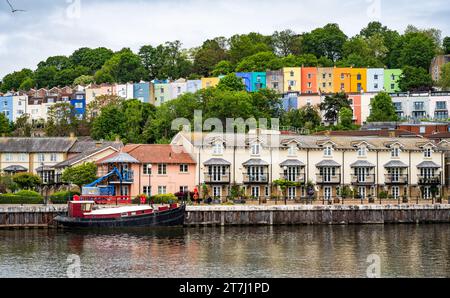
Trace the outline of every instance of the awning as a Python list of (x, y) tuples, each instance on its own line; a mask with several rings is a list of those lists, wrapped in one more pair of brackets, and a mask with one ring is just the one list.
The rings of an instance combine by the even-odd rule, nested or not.
[(101, 162), (103, 164), (125, 164), (129, 163), (134, 164), (139, 164), (140, 162), (136, 159), (130, 155), (122, 152), (123, 153), (119, 153), (112, 157)]
[(304, 163), (299, 160), (295, 159), (290, 159), (288, 160), (287, 160), (280, 164), (281, 167), (285, 167), (285, 166), (289, 167), (291, 166), (304, 167), (305, 165)]
[(383, 166), (386, 168), (409, 168), (407, 167), (409, 166), (404, 163), (400, 161), (391, 161)]
[(205, 166), (211, 166), (215, 165), (224, 166), (230, 166), (231, 164), (231, 163), (223, 159), (217, 158), (213, 158), (211, 159), (210, 159), (205, 162), (204, 163)]
[(335, 161), (333, 160), (324, 160), (322, 161), (315, 166), (319, 168), (324, 167), (340, 167), (341, 165)]
[(423, 168), (432, 168), (437, 169), (441, 168), (440, 166), (435, 163), (431, 161), (425, 161), (421, 163), (416, 167), (420, 169)]
[(6, 172), (24, 172), (28, 171), (28, 169), (22, 166), (18, 165), (12, 165), (14, 166), (9, 166), (4, 169), (3, 171)]
[(242, 164), (244, 165), (242, 166), (269, 166), (269, 163), (266, 162), (260, 159), (251, 159), (246, 162)]
[(375, 165), (365, 160), (360, 160), (350, 165), (351, 168), (375, 168)]
[(38, 172), (49, 171), (54, 171), (55, 169), (54, 167), (48, 166), (44, 166), (42, 167), (43, 166), (36, 168), (37, 173)]

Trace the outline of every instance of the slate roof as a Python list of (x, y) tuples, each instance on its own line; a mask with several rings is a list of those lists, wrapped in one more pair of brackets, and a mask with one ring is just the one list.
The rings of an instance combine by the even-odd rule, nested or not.
[(270, 164), (261, 159), (251, 159), (243, 163), (243, 166), (267, 166)]
[(219, 158), (213, 158), (204, 162), (205, 167), (206, 166), (215, 165), (221, 165), (230, 166), (231, 164), (231, 163), (223, 159)]
[(436, 168), (440, 168), (442, 167), (437, 164), (431, 161), (425, 161), (423, 162), (418, 165), (417, 164), (417, 168), (433, 168), (438, 169)]
[(121, 152), (120, 153), (116, 153), (112, 155), (111, 155), (105, 159), (98, 163), (104, 164), (123, 163), (139, 164), (140, 162), (132, 156), (127, 153)]
[(302, 167), (303, 166), (307, 166), (304, 163), (299, 160), (295, 159), (289, 159), (285, 161), (280, 164), (281, 167), (288, 166), (288, 167), (291, 166), (298, 166)]
[(341, 165), (335, 161), (333, 160), (324, 160), (322, 161), (315, 166), (317, 167), (340, 167)]
[(68, 138), (0, 138), (0, 152), (5, 153), (45, 153), (49, 152), (58, 153), (64, 153), (69, 152), (70, 148), (76, 143), (76, 139)]
[(404, 163), (400, 161), (391, 161), (383, 166), (386, 168), (409, 168), (407, 167), (409, 166)]
[(355, 168), (359, 167), (374, 168), (375, 166), (375, 165), (365, 160), (360, 160), (350, 165), (350, 167)]

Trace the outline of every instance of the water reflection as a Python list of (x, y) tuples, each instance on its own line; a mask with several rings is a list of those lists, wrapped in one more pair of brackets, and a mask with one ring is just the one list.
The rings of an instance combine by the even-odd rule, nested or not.
[(26, 231), (0, 231), (0, 277), (66, 277), (67, 256), (73, 254), (80, 255), (82, 277), (353, 277), (366, 277), (367, 257), (372, 254), (380, 255), (382, 263), (381, 273), (383, 277), (450, 277), (450, 225), (375, 225), (371, 226), (309, 226), (287, 227), (253, 227), (139, 230), (129, 230), (120, 233), (95, 231), (87, 232), (30, 230)]

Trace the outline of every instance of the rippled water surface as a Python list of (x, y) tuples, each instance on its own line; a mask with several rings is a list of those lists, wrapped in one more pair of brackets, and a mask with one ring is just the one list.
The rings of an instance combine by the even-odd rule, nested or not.
[(371, 226), (309, 226), (285, 227), (205, 228), (185, 229), (129, 230), (120, 232), (81, 232), (32, 230), (16, 231), (0, 231), (0, 277), (67, 277), (68, 255), (79, 255), (81, 265), (81, 277), (303, 277), (366, 277), (368, 255), (379, 255), (381, 262), (381, 276), (386, 277), (450, 277), (450, 225), (375, 225)]

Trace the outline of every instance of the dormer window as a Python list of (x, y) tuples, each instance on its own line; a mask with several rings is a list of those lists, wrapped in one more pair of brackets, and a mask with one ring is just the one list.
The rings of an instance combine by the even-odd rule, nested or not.
[(431, 158), (432, 156), (432, 149), (430, 148), (426, 148), (424, 152), (424, 157), (427, 158)]
[(363, 146), (361, 147), (359, 147), (357, 153), (358, 153), (358, 157), (363, 157), (367, 156), (367, 148)]
[(400, 153), (400, 149), (398, 147), (394, 147), (393, 149), (392, 147), (391, 153), (391, 157), (399, 157)]
[(289, 145), (288, 151), (288, 155), (291, 156), (296, 156), (297, 152), (297, 146), (293, 145), (291, 145), (290, 147)]
[(251, 154), (254, 155), (260, 155), (261, 147), (261, 145), (259, 144), (252, 144), (251, 149)]
[(332, 152), (333, 150), (331, 146), (326, 146), (324, 150), (324, 156), (329, 157), (333, 156), (332, 155)]
[(223, 144), (219, 143), (217, 143), (213, 145), (213, 155), (223, 155), (224, 148)]

